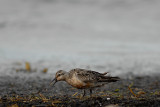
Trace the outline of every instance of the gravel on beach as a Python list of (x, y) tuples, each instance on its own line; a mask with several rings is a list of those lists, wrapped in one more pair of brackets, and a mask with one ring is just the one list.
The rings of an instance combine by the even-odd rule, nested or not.
[[(43, 77), (36, 75), (38, 76), (33, 77), (29, 77), (11, 76), (0, 76), (0, 106), (12, 106), (16, 107), (21, 106), (73, 106), (77, 107), (86, 106), (97, 106), (95, 107), (104, 106), (109, 106), (113, 107), (124, 106), (149, 106), (156, 107), (160, 106), (160, 79), (158, 75), (152, 76), (136, 76), (132, 75), (125, 79), (121, 78), (121, 80), (117, 82), (113, 83), (111, 83), (103, 87), (94, 89), (92, 97), (89, 96), (89, 91), (85, 97), (82, 97), (82, 94), (83, 90), (76, 89), (68, 85), (67, 83), (63, 82), (59, 82), (53, 87), (49, 85), (50, 82), (52, 78), (41, 78)], [(31, 73), (25, 73), (25, 75), (31, 75), (32, 71)], [(44, 75), (46, 74), (42, 74), (40, 75)], [(19, 73), (18, 71), (17, 74)]]

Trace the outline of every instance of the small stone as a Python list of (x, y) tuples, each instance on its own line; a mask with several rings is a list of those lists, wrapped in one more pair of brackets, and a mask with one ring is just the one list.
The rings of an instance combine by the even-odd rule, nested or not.
[(110, 100), (110, 98), (107, 98), (107, 100)]

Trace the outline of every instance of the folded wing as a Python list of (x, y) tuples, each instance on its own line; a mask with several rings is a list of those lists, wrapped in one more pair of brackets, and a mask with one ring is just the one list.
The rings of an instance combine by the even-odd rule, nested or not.
[(77, 77), (82, 81), (87, 83), (90, 82), (115, 82), (119, 80), (119, 77), (118, 77), (104, 76), (108, 73), (107, 72), (105, 73), (101, 73), (94, 71), (82, 69), (76, 69), (77, 73)]

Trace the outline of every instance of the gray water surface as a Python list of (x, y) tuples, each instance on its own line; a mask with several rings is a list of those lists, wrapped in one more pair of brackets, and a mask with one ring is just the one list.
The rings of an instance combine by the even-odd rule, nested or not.
[(0, 52), (1, 72), (6, 73), (5, 69), (10, 69), (14, 67), (14, 63), (29, 61), (33, 67), (41, 69), (41, 67), (48, 67), (50, 73), (52, 73), (59, 69), (69, 69), (77, 67), (92, 69), (100, 71), (100, 72), (109, 71), (113, 72), (113, 75), (122, 75), (131, 72), (136, 74), (147, 75), (160, 72), (160, 25), (160, 0), (154, 0), (151, 1), (147, 0), (86, 0), (22, 0), (0, 0)]

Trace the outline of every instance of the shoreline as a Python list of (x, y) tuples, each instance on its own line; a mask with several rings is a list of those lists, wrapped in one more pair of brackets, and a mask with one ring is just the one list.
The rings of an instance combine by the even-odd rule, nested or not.
[[(51, 79), (49, 78), (45, 78), (37, 77), (35, 78), (31, 77), (27, 79), (24, 79), (17, 76), (13, 77), (5, 77), (1, 76), (0, 85), (0, 92), (1, 90), (0, 97), (0, 106), (7, 106), (11, 105), (24, 106), (76, 106), (80, 107), (85, 105), (86, 106), (98, 106), (96, 107), (103, 106), (112, 105), (113, 107), (116, 106), (150, 106), (157, 107), (160, 103), (160, 79), (159, 77), (155, 75), (156, 76), (131, 76), (125, 79), (122, 78), (120, 81), (113, 83), (108, 84), (103, 87), (94, 89), (92, 98), (88, 95), (83, 98), (81, 97), (82, 91), (74, 88), (70, 86), (66, 83), (65, 82), (61, 82), (57, 83), (54, 87), (50, 87), (49, 84)], [(40, 91), (40, 93), (36, 92)], [(7, 80), (5, 79), (8, 78)]]

